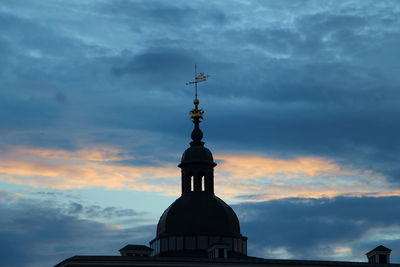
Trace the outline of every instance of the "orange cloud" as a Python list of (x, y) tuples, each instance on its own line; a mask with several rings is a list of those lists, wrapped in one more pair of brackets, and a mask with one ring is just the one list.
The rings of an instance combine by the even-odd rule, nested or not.
[(346, 186), (334, 182), (330, 185), (321, 186), (316, 184), (312, 184), (297, 185), (290, 182), (283, 184), (261, 184), (254, 182), (247, 184), (232, 182), (230, 183), (217, 183), (216, 188), (217, 188), (216, 193), (226, 199), (245, 201), (262, 201), (292, 197), (295, 198), (330, 198), (338, 196), (360, 197), (363, 196), (377, 197), (386, 196), (400, 196), (400, 190), (393, 190), (387, 185), (385, 185), (380, 188), (375, 188), (371, 186), (359, 183), (350, 184)]
[[(254, 155), (234, 155), (222, 154), (215, 157), (222, 161), (216, 168), (215, 182), (217, 194), (228, 200), (257, 201), (290, 197), (333, 197), (341, 195), (362, 196), (379, 196), (400, 195), (400, 190), (393, 190), (383, 177), (368, 171), (346, 169), (329, 159), (312, 157), (305, 157), (290, 159), (279, 159)], [(95, 187), (101, 187), (109, 189), (126, 189), (138, 191), (151, 191), (166, 195), (179, 195), (180, 187), (180, 171), (175, 164), (159, 162), (159, 166), (142, 166), (122, 165), (120, 161), (133, 159), (119, 150), (107, 147), (97, 148), (87, 148), (76, 151), (70, 151), (51, 149), (42, 149), (18, 147), (12, 147), (0, 154), (0, 179), (7, 182), (32, 186), (57, 189), (67, 189)]]
[(247, 179), (251, 179), (263, 177), (269, 175), (285, 174), (285, 175), (313, 177), (317, 175), (322, 175), (328, 173), (338, 173), (341, 171), (339, 166), (335, 164), (331, 161), (326, 159), (314, 157), (306, 157), (291, 159), (278, 159), (259, 156), (228, 155), (218, 155), (217, 159), (222, 159), (222, 162), (219, 167), (218, 172), (227, 172), (229, 176), (233, 176)]
[(132, 190), (145, 191), (157, 191), (161, 192), (170, 190), (170, 185), (163, 185), (151, 184), (149, 181), (153, 179), (165, 179), (176, 178), (179, 174), (179, 170), (174, 166), (153, 167), (151, 166), (135, 166), (119, 165), (118, 161), (128, 159), (126, 156), (120, 156), (120, 151), (108, 148), (96, 149), (85, 149), (74, 152), (60, 150), (46, 149), (38, 149), (15, 147), (0, 155), (0, 179), (9, 182), (19, 184), (24, 184), (36, 187), (42, 187), (58, 189), (84, 188), (87, 187), (103, 187), (111, 189), (118, 189), (127, 188)]
[(309, 198), (334, 197), (342, 195), (351, 196), (387, 196), (400, 195), (400, 190), (393, 190), (383, 177), (369, 170), (356, 170), (345, 168), (335, 163), (330, 159), (314, 157), (305, 157), (290, 159), (278, 159), (253, 155), (219, 155), (216, 157), (222, 161), (217, 168), (216, 179), (216, 189), (218, 193), (228, 199), (233, 199), (239, 197), (245, 200), (258, 201), (290, 197)]

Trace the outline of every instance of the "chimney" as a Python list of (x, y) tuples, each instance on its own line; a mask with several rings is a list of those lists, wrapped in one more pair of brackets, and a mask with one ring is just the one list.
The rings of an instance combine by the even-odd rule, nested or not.
[(149, 257), (153, 249), (143, 245), (134, 245), (131, 244), (127, 245), (119, 250), (121, 256), (136, 257)]
[(388, 248), (381, 245), (366, 253), (366, 255), (368, 259), (368, 263), (373, 264), (390, 264), (390, 257), (391, 249)]

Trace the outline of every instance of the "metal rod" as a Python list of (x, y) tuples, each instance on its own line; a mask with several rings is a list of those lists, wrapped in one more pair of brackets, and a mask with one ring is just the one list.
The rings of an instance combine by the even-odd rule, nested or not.
[(197, 99), (197, 64), (195, 64), (195, 99)]

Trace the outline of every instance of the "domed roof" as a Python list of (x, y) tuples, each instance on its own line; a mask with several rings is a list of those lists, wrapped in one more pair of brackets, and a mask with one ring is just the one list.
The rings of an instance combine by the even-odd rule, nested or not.
[(219, 198), (214, 195), (201, 191), (199, 192), (192, 192), (179, 198), (165, 210), (160, 219), (157, 226), (157, 238), (168, 236), (195, 235), (213, 235), (235, 237), (241, 237), (239, 221), (235, 213), (232, 208)]
[(197, 163), (201, 162), (206, 163), (211, 163), (215, 165), (212, 153), (209, 149), (203, 146), (192, 146), (188, 148), (184, 151), (184, 152), (181, 159), (181, 164), (188, 163)]

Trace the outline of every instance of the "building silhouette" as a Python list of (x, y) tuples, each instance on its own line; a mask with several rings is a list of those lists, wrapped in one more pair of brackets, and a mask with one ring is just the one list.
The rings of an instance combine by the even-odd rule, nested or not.
[[(273, 260), (247, 256), (247, 238), (241, 234), (239, 221), (232, 208), (214, 194), (214, 169), (217, 165), (210, 150), (204, 146), (203, 135), (199, 125), (203, 117), (204, 110), (198, 108), (199, 102), (196, 91), (196, 97), (194, 101), (194, 108), (190, 112), (194, 127), (191, 137), (190, 147), (185, 150), (182, 156), (181, 162), (178, 166), (181, 170), (181, 196), (166, 209), (159, 219), (155, 238), (149, 242), (151, 246), (129, 244), (119, 250), (122, 256), (75, 256), (58, 263), (55, 267), (84, 267), (151, 266), (246, 266), (291, 267), (295, 266), (310, 267), (334, 267), (381, 266), (400, 267), (400, 264), (390, 264), (390, 254), (391, 250), (383, 246), (379, 246), (367, 253), (368, 262), (311, 261), (307, 260)], [(199, 78), (199, 74), (194, 82), (197, 87), (198, 79), (205, 79), (204, 75)]]

